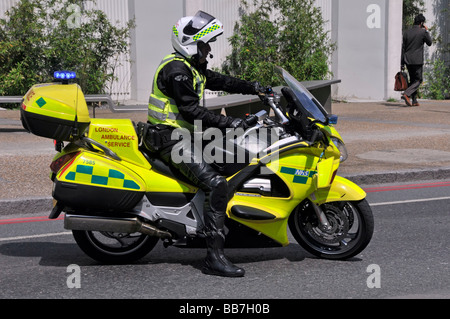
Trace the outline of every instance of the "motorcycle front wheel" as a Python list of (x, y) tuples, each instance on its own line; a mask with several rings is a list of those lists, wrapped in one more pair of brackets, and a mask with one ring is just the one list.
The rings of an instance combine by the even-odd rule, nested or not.
[(374, 223), (372, 211), (367, 201), (364, 199), (360, 201), (350, 202), (337, 202), (322, 204), (321, 208), (327, 218), (329, 224), (329, 228), (325, 228), (320, 224), (311, 202), (307, 199), (298, 205), (292, 213), (289, 219), (289, 227), (292, 234), (301, 247), (315, 256), (327, 259), (341, 260), (350, 258), (358, 254), (366, 248), (372, 237), (374, 229)]
[(117, 264), (129, 263), (142, 258), (152, 250), (158, 242), (159, 238), (137, 233), (132, 234), (126, 233), (99, 232), (97, 231), (85, 231), (73, 230), (72, 232), (75, 240), (84, 253), (93, 259), (102, 263)]

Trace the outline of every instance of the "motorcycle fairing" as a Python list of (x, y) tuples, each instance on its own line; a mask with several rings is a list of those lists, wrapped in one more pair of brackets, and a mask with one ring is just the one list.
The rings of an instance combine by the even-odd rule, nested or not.
[(312, 202), (318, 205), (321, 205), (328, 202), (343, 201), (358, 201), (364, 199), (366, 196), (366, 192), (357, 185), (349, 180), (339, 176), (336, 176), (333, 182), (329, 188), (318, 189), (313, 192), (309, 197)]
[[(310, 146), (307, 142), (293, 140), (277, 150), (268, 154), (264, 159), (260, 159), (257, 164), (253, 166), (253, 171), (262, 167), (268, 169), (278, 176), (289, 187), (290, 197), (272, 197), (259, 194), (237, 192), (229, 203), (228, 210), (229, 217), (269, 237), (284, 246), (289, 244), (286, 227), (290, 214), (301, 201), (309, 195), (310, 200), (319, 205), (328, 202), (362, 200), (366, 195), (364, 191), (355, 184), (350, 181), (338, 176), (333, 177), (339, 165), (339, 157), (335, 157), (331, 147), (324, 152), (325, 157), (321, 158), (317, 152), (323, 152)], [(242, 211), (247, 207), (247, 214), (233, 214), (237, 211), (236, 206)], [(256, 219), (251, 213), (252, 210), (261, 211)], [(268, 163), (263, 166), (263, 162)], [(268, 216), (272, 218), (263, 218)]]
[[(245, 181), (254, 176), (259, 176), (260, 170), (267, 175), (272, 174), (276, 174), (279, 180), (285, 184), (289, 191), (284, 197), (279, 197), (265, 196), (256, 192), (249, 192), (241, 191), (235, 192), (229, 203), (227, 213), (230, 218), (255, 230), (274, 240), (283, 246), (288, 245), (287, 228), (288, 219), (291, 213), (304, 197), (314, 191), (313, 177), (315, 174), (315, 167), (317, 166), (318, 158), (312, 154), (309, 155), (304, 153), (307, 143), (292, 139), (289, 143), (274, 151), (267, 155), (266, 160), (270, 156), (270, 160), (264, 165), (261, 159), (256, 164), (246, 167), (247, 175), (242, 171), (237, 174), (229, 181), (229, 185), (237, 184), (239, 179)], [(301, 151), (302, 156), (298, 156)], [(241, 212), (246, 210), (246, 214)], [(257, 213), (258, 218), (254, 217)]]

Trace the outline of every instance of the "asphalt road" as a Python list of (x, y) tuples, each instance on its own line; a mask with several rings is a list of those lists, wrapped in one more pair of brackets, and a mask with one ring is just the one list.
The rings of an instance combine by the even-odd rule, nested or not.
[[(450, 181), (432, 181), (400, 185), (375, 185), (365, 186), (375, 219), (375, 232), (371, 243), (361, 254), (347, 261), (331, 261), (314, 258), (299, 247), (294, 240), (287, 247), (264, 249), (228, 249), (227, 254), (231, 260), (246, 269), (246, 276), (242, 278), (225, 278), (203, 275), (200, 269), (205, 250), (193, 249), (165, 248), (160, 244), (149, 254), (139, 262), (128, 265), (101, 265), (87, 257), (77, 246), (70, 233), (63, 229), (62, 220), (50, 221), (43, 215), (4, 216), (0, 221), (0, 299), (23, 298), (92, 298), (107, 299), (126, 298), (179, 299), (179, 306), (192, 299), (258, 299), (263, 303), (270, 299), (335, 298), (450, 298), (450, 238), (447, 233), (450, 228)], [(79, 273), (79, 281), (74, 275)]]

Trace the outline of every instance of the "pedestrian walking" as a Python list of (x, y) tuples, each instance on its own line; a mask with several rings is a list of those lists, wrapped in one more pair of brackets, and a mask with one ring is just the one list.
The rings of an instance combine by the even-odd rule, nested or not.
[(413, 27), (407, 30), (403, 34), (403, 38), (401, 60), (401, 67), (403, 71), (406, 64), (409, 76), (409, 83), (408, 87), (404, 92), (401, 98), (405, 101), (406, 105), (411, 106), (419, 106), (417, 99), (417, 92), (419, 87), (423, 80), (424, 49), (425, 42), (428, 46), (432, 46), (432, 40), (428, 29), (424, 24), (426, 19), (422, 14), (418, 14), (415, 18)]

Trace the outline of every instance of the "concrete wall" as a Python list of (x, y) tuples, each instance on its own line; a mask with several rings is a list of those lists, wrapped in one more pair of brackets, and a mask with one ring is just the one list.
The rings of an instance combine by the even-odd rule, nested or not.
[(332, 31), (332, 38), (337, 44), (337, 49), (333, 56), (332, 63), (332, 69), (335, 78), (341, 79), (342, 83), (333, 88), (335, 97), (347, 100), (357, 99), (382, 100), (395, 96), (393, 89), (393, 80), (400, 67), (401, 41), (402, 36), (401, 29), (402, 5), (401, 1), (375, 0), (335, 0), (333, 4)]
[[(325, 30), (330, 31), (331, 40), (337, 43), (337, 50), (331, 58), (331, 69), (334, 79), (341, 79), (343, 83), (333, 86), (333, 97), (348, 100), (354, 99), (383, 100), (391, 97), (399, 98), (399, 94), (393, 91), (394, 77), (399, 70), (402, 38), (401, 22), (402, 16), (402, 1), (376, 0), (317, 0), (316, 4), (322, 9), (322, 15), (325, 22)], [(186, 2), (186, 13), (191, 16), (199, 9), (205, 10), (220, 19), (225, 24), (225, 33), (213, 46), (214, 58), (209, 65), (219, 67), (230, 50), (227, 38), (232, 35), (232, 29), (239, 16), (238, 11), (241, 1), (233, 0), (191, 0)]]
[(184, 0), (128, 0), (130, 18), (136, 18), (136, 27), (131, 38), (131, 58), (133, 62), (131, 66), (131, 99), (140, 102), (147, 102), (152, 88), (152, 82), (153, 76), (160, 62), (164, 56), (173, 52), (171, 41), (171, 33), (172, 27), (177, 21), (181, 17), (185, 15), (184, 7)]

